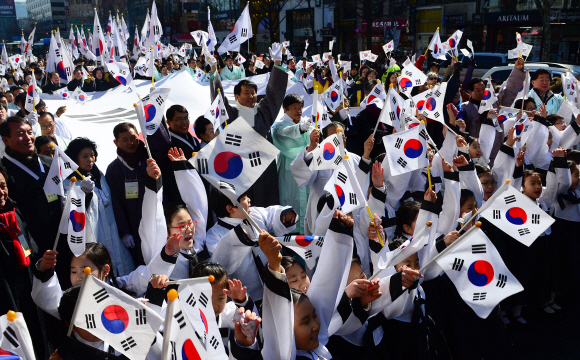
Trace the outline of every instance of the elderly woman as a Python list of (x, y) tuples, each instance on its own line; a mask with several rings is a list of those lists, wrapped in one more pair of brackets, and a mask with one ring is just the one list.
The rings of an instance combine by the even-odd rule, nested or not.
[(111, 88), (111, 84), (109, 82), (106, 78), (104, 70), (102, 67), (96, 67), (92, 73), (92, 77), (90, 81), (86, 81), (82, 89), (84, 92), (105, 91), (109, 90)]
[[(97, 242), (103, 244), (112, 256), (113, 268), (118, 273), (114, 276), (124, 276), (135, 270), (135, 265), (129, 252), (120, 239), (114, 215), (111, 197), (111, 192), (104, 175), (97, 167), (95, 163), (98, 155), (96, 144), (92, 141), (86, 138), (76, 138), (70, 142), (65, 153), (79, 166), (78, 170), (85, 178), (81, 181), (77, 181), (74, 186), (80, 186), (83, 191), (86, 195), (85, 202), (87, 210), (86, 212), (94, 235)], [(67, 193), (71, 183), (68, 178), (63, 184)], [(78, 178), (78, 174), (74, 173), (71, 177), (76, 175)]]

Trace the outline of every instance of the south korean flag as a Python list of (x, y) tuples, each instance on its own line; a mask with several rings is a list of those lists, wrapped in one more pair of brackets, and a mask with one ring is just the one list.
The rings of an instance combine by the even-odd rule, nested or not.
[(221, 125), (229, 119), (229, 117), (225, 107), (221, 92), (218, 92), (218, 94), (214, 100), (210, 107), (206, 112), (204, 116), (207, 120), (211, 121), (215, 130), (221, 127)]
[[(443, 105), (447, 86), (447, 82), (442, 82), (442, 83), (432, 88), (427, 97), (422, 108), (422, 114), (426, 117), (430, 119), (438, 121), (444, 123), (443, 111), (444, 111)], [(417, 103), (417, 109), (419, 109), (419, 105)], [(415, 100), (415, 98), (412, 99)]]
[(162, 121), (165, 111), (166, 102), (170, 89), (168, 88), (157, 88), (148, 95), (144, 97), (140, 100), (140, 106), (136, 107), (138, 116), (141, 123), (142, 129), (148, 136), (152, 135), (156, 132)]
[(387, 93), (383, 87), (382, 83), (378, 82), (375, 86), (371, 92), (361, 102), (360, 106), (364, 108), (365, 107), (370, 104), (376, 104), (379, 108), (383, 109), (383, 104), (387, 97)]
[(337, 108), (342, 104), (344, 97), (341, 87), (340, 82), (335, 82), (325, 91), (324, 91), (322, 95), (325, 103), (332, 111), (336, 111)]
[(168, 293), (168, 302), (166, 316), (166, 320), (164, 330), (162, 360), (174, 360), (211, 359), (200, 342), (180, 302), (177, 298), (178, 295), (176, 290), (170, 290)]
[(220, 134), (193, 157), (189, 161), (206, 180), (236, 203), (238, 197), (248, 190), (267, 168), (271, 162), (275, 160), (280, 151), (268, 141), (255, 131), (243, 118), (239, 117), (226, 127)]
[(392, 175), (397, 175), (424, 168), (429, 165), (427, 154), (428, 149), (427, 144), (428, 135), (423, 124), (407, 130), (383, 137), (383, 141), (386, 151), (386, 157), (388, 160)]
[(398, 82), (401, 92), (406, 93), (410, 93), (413, 87), (422, 86), (427, 80), (427, 76), (423, 72), (418, 69), (411, 63), (406, 65), (401, 72), (401, 76), (398, 77)]
[(346, 214), (365, 206), (365, 199), (364, 195), (348, 161), (342, 161), (340, 165), (336, 168), (324, 188), (324, 190), (333, 195), (335, 207)]
[[(0, 352), (3, 350), (17, 355), (24, 360), (35, 360), (35, 356), (31, 338), (23, 314), (19, 312), (9, 312), (1, 316), (0, 317)], [(10, 357), (1, 357), (5, 359)], [(14, 319), (13, 316), (17, 316)]]
[(388, 92), (388, 96), (385, 102), (384, 101), (383, 109), (380, 115), (380, 121), (391, 126), (395, 128), (395, 130), (400, 131), (402, 127), (400, 125), (401, 116), (402, 112), (405, 107), (405, 102), (403, 98), (398, 94), (394, 87), (390, 87)]
[(121, 291), (95, 278), (91, 275), (86, 275), (82, 285), (72, 321), (76, 327), (86, 330), (132, 360), (144, 360), (150, 348), (163, 321), (159, 315), (142, 303)]
[(243, 64), (247, 60), (239, 53), (238, 52), (237, 61), (239, 65)]
[(63, 184), (65, 178), (66, 179), (74, 172), (78, 169), (78, 165), (72, 161), (60, 147), (55, 145), (55, 154), (53, 160), (43, 187), (46, 192), (52, 193), (64, 197), (65, 195)]
[(529, 246), (556, 221), (531, 200), (513, 187), (508, 184), (504, 184), (485, 204), (479, 215), (484, 218), (513, 238), (525, 245)]
[(314, 269), (317, 260), (320, 255), (321, 249), (324, 242), (324, 237), (320, 236), (298, 235), (286, 235), (282, 237), (276, 237), (280, 244), (292, 250), (293, 251), (304, 260), (309, 269)]
[[(178, 289), (180, 305), (200, 339), (201, 344), (205, 347), (209, 359), (228, 359), (216, 320), (212, 302), (212, 287), (206, 276), (203, 278), (188, 279), (181, 281)], [(232, 321), (230, 319), (225, 321)]]
[(516, 121), (513, 125), (515, 129), (514, 135), (517, 136), (516, 142), (515, 142), (514, 146), (516, 150), (516, 153), (525, 145), (534, 127), (534, 122), (530, 120), (528, 116), (524, 113), (521, 118)]
[(84, 252), (86, 248), (85, 244), (87, 243), (87, 227), (88, 220), (85, 213), (85, 193), (81, 190), (80, 186), (77, 186), (71, 183), (68, 196), (69, 202), (66, 207), (68, 210), (69, 216), (67, 236), (67, 241), (72, 253), (76, 256), (81, 256)]
[(314, 170), (322, 170), (335, 169), (343, 160), (342, 154), (344, 154), (344, 145), (342, 131), (328, 137), (312, 151), (313, 158), (310, 167)]
[[(513, 108), (504, 106), (500, 106), (497, 119), (499, 125), (503, 128), (503, 132), (507, 134), (507, 132), (511, 127), (516, 120), (520, 109)], [(511, 123), (512, 125), (507, 125)]]
[(491, 82), (491, 78), (490, 78), (487, 83), (486, 88), (484, 91), (481, 103), (478, 110), (479, 114), (481, 114), (493, 108), (493, 104), (497, 102), (498, 100), (495, 94), (495, 90), (494, 90)]
[(480, 318), (487, 318), (495, 306), (504, 299), (523, 290), (522, 286), (506, 266), (495, 247), (479, 227), (473, 227), (459, 239), (455, 241), (461, 241), (443, 256), (436, 260), (437, 264), (442, 268), (454, 284), (459, 294)]

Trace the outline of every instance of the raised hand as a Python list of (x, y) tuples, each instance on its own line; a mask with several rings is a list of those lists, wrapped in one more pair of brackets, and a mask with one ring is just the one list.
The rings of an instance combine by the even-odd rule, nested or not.
[(172, 161), (182, 161), (187, 160), (185, 156), (184, 155), (183, 150), (180, 148), (175, 147), (170, 149), (168, 153), (168, 158)]
[(156, 180), (161, 176), (161, 172), (159, 167), (153, 159), (147, 159), (147, 166), (146, 170), (148, 175)]
[(228, 280), (229, 288), (231, 289), (224, 289), (223, 292), (230, 297), (230, 298), (239, 302), (244, 302), (246, 299), (247, 288), (243, 285), (241, 281), (234, 278), (232, 282), (232, 280)]
[(381, 163), (377, 161), (376, 160), (372, 167), (372, 182), (374, 187), (378, 188), (382, 188), (384, 184), (384, 168), (383, 168)]
[(46, 250), (41, 260), (39, 265), (39, 269), (41, 272), (45, 272), (54, 267), (55, 267), (57, 260), (57, 256), (58, 252), (54, 250)]
[(246, 347), (250, 346), (254, 344), (259, 326), (262, 320), (254, 313), (249, 310), (245, 311), (244, 312), (244, 308), (237, 308), (234, 316), (233, 321), (235, 325), (235, 335), (236, 339), (241, 345)]
[(263, 230), (259, 237), (259, 246), (262, 251), (266, 256), (268, 260), (270, 269), (279, 272), (283, 272), (283, 269), (280, 265), (282, 258), (280, 251), (282, 247), (278, 240), (271, 236), (270, 234)]

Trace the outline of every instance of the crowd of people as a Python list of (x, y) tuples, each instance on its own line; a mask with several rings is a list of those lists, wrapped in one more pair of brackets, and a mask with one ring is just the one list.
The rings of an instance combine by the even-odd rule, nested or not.
[[(579, 153), (580, 117), (568, 118), (557, 114), (566, 99), (548, 70), (532, 71), (530, 94), (517, 98), (526, 76), (524, 59), (518, 58), (505, 84), (493, 84), (498, 100), (494, 110), (478, 111), (489, 81), (471, 76), (477, 62), (473, 58), (465, 72), (455, 59), (445, 70), (429, 56), (420, 55), (412, 64), (427, 74), (427, 81), (407, 94), (398, 87), (402, 64), (388, 58), (372, 62), (351, 58), (348, 66), (331, 56), (322, 61), (294, 57), (283, 50), (284, 56), (246, 53), (243, 64), (234, 54), (216, 55), (213, 66), (203, 55), (181, 58), (174, 56), (156, 61), (155, 81), (179, 71), (199, 82), (208, 82), (212, 102), (223, 89), (222, 80), (238, 81), (234, 88), (235, 104), (223, 97), (230, 124), (245, 120), (240, 115), (247, 109), (254, 110), (253, 130), (280, 149), (279, 157), (235, 203), (209, 183), (188, 160), (221, 133), (204, 115), (192, 120), (184, 103), (169, 107), (157, 132), (147, 137), (150, 156), (136, 126), (128, 121), (117, 124), (112, 135), (118, 156), (105, 168), (97, 166), (99, 148), (110, 144), (96, 144), (88, 134), (69, 131), (65, 106), (52, 110), (41, 100), (32, 112), (25, 110), (26, 88), (34, 81), (46, 94), (61, 90), (105, 91), (120, 85), (104, 68), (77, 60), (74, 79), (63, 85), (57, 72), (45, 74), (43, 58), (24, 67), (23, 76), (5, 75), (6, 87), (0, 94), (0, 163), (0, 314), (12, 310), (24, 313), (37, 359), (124, 359), (120, 352), (86, 331), (75, 326), (72, 337), (65, 336), (78, 296), (84, 268), (90, 266), (93, 276), (137, 298), (146, 298), (148, 306), (161, 309), (170, 280), (213, 276), (211, 301), (227, 353), (234, 359), (517, 359), (510, 336), (511, 327), (528, 325), (524, 308), (554, 316), (563, 310), (556, 302), (570, 291), (565, 274), (578, 275), (576, 239), (580, 231)], [(417, 270), (460, 237), (459, 227), (476, 222), (472, 216), (508, 178), (509, 183), (557, 220), (527, 248), (483, 218), (481, 228), (498, 250), (507, 266), (525, 290), (502, 301), (487, 318), (481, 318), (466, 304), (445, 272)], [(363, 101), (377, 85), (397, 92), (406, 100), (444, 82), (448, 84), (444, 100), (444, 124), (416, 111), (415, 118), (424, 122), (431, 140), (428, 151), (430, 168), (392, 176), (382, 138), (401, 130), (379, 121), (381, 106)], [(55, 151), (55, 144), (80, 167), (64, 183), (65, 192), (77, 185), (85, 194), (86, 213), (96, 240), (81, 256), (74, 256), (59, 228), (65, 198), (43, 190)], [(341, 132), (346, 155), (373, 210), (372, 219), (365, 208), (344, 214), (325, 188), (334, 170), (312, 170), (313, 153), (324, 139)], [(289, 82), (302, 83), (307, 94), (322, 93), (339, 81), (347, 98), (337, 109), (327, 109), (332, 122), (319, 131), (304, 113), (304, 98), (286, 91)], [(429, 230), (434, 243), (376, 277), (382, 238), (389, 250), (396, 250), (428, 220), (438, 223)], [(325, 240), (315, 271), (277, 238), (290, 234), (324, 236)], [(523, 118), (548, 131), (533, 132), (522, 145), (514, 122)], [(219, 243), (233, 229), (247, 250), (232, 251)], [(266, 95), (258, 95), (258, 87), (249, 77), (269, 73)], [(511, 120), (497, 123), (499, 106), (520, 109)], [(491, 144), (480, 145), (480, 135), (488, 125), (498, 128)], [(163, 340), (153, 344), (147, 358), (159, 359)], [(241, 332), (241, 323), (256, 323), (256, 331), (249, 337)], [(246, 212), (262, 230), (261, 234), (246, 221)], [(138, 61), (129, 58), (131, 71)], [(233, 317), (240, 309), (244, 318)]]

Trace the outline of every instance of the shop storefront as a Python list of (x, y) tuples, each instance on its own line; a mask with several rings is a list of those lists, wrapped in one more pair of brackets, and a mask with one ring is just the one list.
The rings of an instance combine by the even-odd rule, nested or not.
[(533, 49), (528, 59), (532, 61), (539, 61), (541, 56), (542, 40), (542, 19), (539, 11), (515, 11), (511, 12), (504, 11), (500, 12), (492, 12), (484, 14), (484, 34), (486, 30), (489, 38), (487, 52), (507, 53), (507, 51), (516, 47), (516, 32), (520, 33), (522, 37), (522, 41), (533, 46)]
[(423, 54), (428, 47), (431, 39), (437, 29), (442, 27), (443, 21), (443, 6), (438, 6), (436, 7), (425, 7), (417, 8), (417, 51)]
[(304, 51), (306, 40), (311, 40), (313, 35), (312, 28), (312, 24), (314, 17), (314, 8), (304, 8), (302, 9), (286, 10), (286, 30), (283, 35), (285, 39), (290, 41), (290, 52), (296, 56), (301, 56)]

